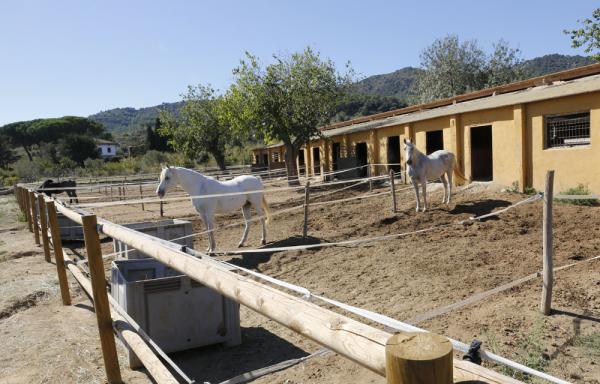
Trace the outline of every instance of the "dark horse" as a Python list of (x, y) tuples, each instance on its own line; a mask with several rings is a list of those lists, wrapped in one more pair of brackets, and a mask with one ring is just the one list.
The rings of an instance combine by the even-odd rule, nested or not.
[[(40, 192), (42, 192), (48, 196), (52, 196), (52, 194), (58, 194), (65, 193), (70, 197), (69, 202), (71, 204), (74, 197), (76, 203), (79, 203), (75, 189), (77, 183), (73, 180), (67, 180), (59, 182), (55, 182), (49, 178), (48, 180), (44, 181), (41, 185), (37, 190)], [(64, 187), (66, 189), (60, 189)]]

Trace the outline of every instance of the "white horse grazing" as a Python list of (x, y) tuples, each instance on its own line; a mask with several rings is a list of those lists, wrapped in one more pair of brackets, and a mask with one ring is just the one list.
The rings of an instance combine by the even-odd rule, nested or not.
[(427, 198), (426, 191), (427, 181), (439, 178), (442, 182), (444, 187), (444, 196), (442, 202), (449, 205), (452, 191), (452, 185), (453, 171), (455, 171), (460, 178), (465, 179), (456, 168), (455, 155), (451, 152), (444, 150), (438, 150), (429, 155), (426, 155), (419, 151), (410, 140), (404, 139), (404, 148), (408, 174), (414, 188), (417, 202), (416, 209), (416, 213), (421, 209), (418, 185), (421, 184), (423, 195), (423, 207), (422, 211), (425, 212), (427, 208)]
[[(254, 207), (260, 219), (262, 226), (262, 235), (261, 244), (266, 244), (266, 226), (269, 216), (268, 206), (262, 191), (263, 185), (260, 178), (249, 175), (238, 176), (231, 180), (221, 182), (213, 178), (192, 170), (180, 167), (166, 167), (162, 169), (159, 180), (159, 184), (156, 192), (159, 198), (163, 198), (169, 188), (179, 185), (192, 197), (191, 201), (196, 210), (200, 215), (208, 230), (209, 245), (207, 251), (212, 253), (217, 248), (214, 236), (214, 217), (216, 212), (226, 213), (241, 207), (245, 222), (245, 228), (240, 242), (238, 246), (242, 247), (246, 241), (249, 229), (249, 221), (251, 217), (251, 207)], [(201, 198), (195, 196), (223, 194), (231, 194), (231, 195)], [(236, 194), (241, 192), (250, 192), (246, 193)]]

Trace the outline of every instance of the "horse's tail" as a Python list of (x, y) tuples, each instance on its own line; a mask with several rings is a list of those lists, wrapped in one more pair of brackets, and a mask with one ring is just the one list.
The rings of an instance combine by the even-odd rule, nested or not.
[(454, 174), (457, 175), (459, 179), (463, 182), (469, 182), (469, 181), (460, 170), (457, 163), (455, 161), (453, 168)]
[(270, 213), (268, 204), (264, 195), (263, 193), (261, 201), (261, 206), (263, 209), (265, 213), (266, 218), (265, 222), (268, 224), (270, 216)]

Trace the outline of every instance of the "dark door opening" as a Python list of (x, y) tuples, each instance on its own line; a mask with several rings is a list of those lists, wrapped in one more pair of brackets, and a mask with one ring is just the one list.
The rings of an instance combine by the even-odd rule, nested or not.
[(304, 175), (305, 171), (305, 163), (304, 150), (302, 149), (301, 148), (298, 152), (298, 164), (299, 168), (298, 171), (299, 175)]
[(493, 180), (493, 163), (492, 140), (492, 126), (484, 126), (482, 127), (475, 127), (471, 128), (471, 171), (473, 180), (482, 181), (489, 181)]
[(368, 151), (366, 141), (361, 143), (357, 143), (355, 151), (357, 160), (357, 166), (361, 166), (359, 173), (360, 177), (367, 177), (368, 171), (366, 166), (368, 163)]
[(263, 154), (263, 165), (268, 166), (269, 164), (269, 155), (267, 154)]
[(320, 148), (318, 147), (314, 148), (313, 149), (313, 169), (314, 175), (320, 174), (321, 173), (320, 162)]
[(399, 136), (389, 136), (387, 143), (387, 161), (389, 165), (389, 168), (396, 172), (400, 172), (400, 140)]
[(444, 150), (443, 141), (443, 131), (441, 130), (426, 132), (426, 154), (428, 155), (438, 150)]
[(336, 171), (338, 168), (338, 160), (341, 156), (340, 143), (334, 142), (332, 145), (332, 161), (333, 171)]

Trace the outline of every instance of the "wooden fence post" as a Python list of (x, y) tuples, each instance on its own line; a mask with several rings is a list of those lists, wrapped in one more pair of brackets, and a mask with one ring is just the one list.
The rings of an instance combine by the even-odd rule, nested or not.
[(163, 200), (160, 200), (160, 217), (163, 217), (164, 215), (163, 204)]
[(369, 165), (367, 165), (367, 175), (369, 183), (369, 192), (373, 191), (372, 190), (373, 185), (371, 177), (371, 169)]
[(308, 215), (309, 199), (309, 195), (310, 181), (307, 181), (305, 187), (304, 211), (304, 217), (303, 234), (303, 238), (307, 238), (308, 222)]
[(29, 191), (29, 202), (31, 213), (31, 220), (33, 227), (34, 236), (36, 245), (40, 245), (39, 228), (38, 229), (37, 218), (37, 210), (36, 203), (35, 192), (31, 191)]
[(110, 188), (110, 200), (111, 202), (114, 201), (113, 198), (113, 187), (111, 183)]
[(552, 230), (553, 220), (552, 212), (553, 208), (553, 190), (554, 170), (548, 170), (546, 176), (545, 190), (543, 200), (544, 201), (543, 208), (543, 282), (541, 300), (541, 310), (544, 315), (550, 315), (551, 309), (553, 282), (553, 234)]
[(55, 206), (53, 201), (46, 201), (46, 210), (48, 218), (48, 225), (50, 229), (57, 271), (57, 272), (63, 305), (70, 305), (71, 303), (69, 288), (63, 254), (62, 243), (56, 210)]
[(143, 197), (142, 186), (140, 182), (139, 187), (140, 197), (141, 201), (142, 199), (141, 206), (143, 212), (145, 210), (144, 206)]
[(390, 173), (390, 185), (391, 191), (390, 191), (392, 199), (392, 212), (396, 213), (397, 211), (396, 199), (395, 188), (394, 172), (391, 168)]
[(47, 262), (51, 262), (50, 247), (49, 243), (48, 234), (47, 218), (44, 200), (44, 195), (40, 193), (37, 197), (38, 208), (40, 217), (41, 235), (44, 253), (45, 259)]
[(100, 245), (99, 236), (97, 230), (97, 220), (95, 215), (84, 215), (82, 218), (84, 237), (93, 291), (93, 297), (94, 305), (98, 326), (108, 384), (118, 383), (122, 383), (112, 324), (112, 321), (107, 293), (105, 275)]
[(23, 197), (25, 212), (26, 217), (29, 231), (33, 232), (32, 220), (31, 213), (30, 203), (29, 194), (28, 190), (24, 189), (23, 190)]
[(408, 332), (396, 334), (388, 339), (385, 349), (386, 359), (386, 383), (391, 384), (410, 384), (414, 383), (429, 384), (453, 384), (453, 350), (452, 345), (448, 339), (436, 334), (424, 332)]

